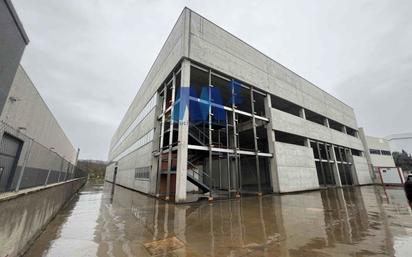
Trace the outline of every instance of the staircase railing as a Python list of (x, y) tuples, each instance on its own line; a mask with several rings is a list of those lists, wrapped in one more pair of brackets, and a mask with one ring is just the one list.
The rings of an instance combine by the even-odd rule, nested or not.
[(198, 141), (199, 141), (205, 145), (208, 145), (209, 143), (209, 136), (200, 129), (195, 125), (192, 123), (190, 123), (189, 126), (189, 131), (193, 137), (196, 137)]
[(208, 174), (204, 172), (199, 170), (194, 164), (189, 161), (187, 162), (188, 164), (187, 171), (190, 176), (194, 179), (203, 184), (209, 187), (210, 183), (210, 178)]

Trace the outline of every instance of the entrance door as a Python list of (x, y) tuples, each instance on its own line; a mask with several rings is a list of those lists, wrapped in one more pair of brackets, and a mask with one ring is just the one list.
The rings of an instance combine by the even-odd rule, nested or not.
[(6, 133), (4, 133), (0, 145), (0, 192), (5, 192), (11, 190), (11, 186), (15, 173), (17, 165), (18, 160), (20, 155), (22, 145), (22, 141)]

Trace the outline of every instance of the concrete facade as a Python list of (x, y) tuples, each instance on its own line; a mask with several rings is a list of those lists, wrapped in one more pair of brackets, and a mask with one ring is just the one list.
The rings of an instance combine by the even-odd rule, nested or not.
[(0, 256), (10, 256), (8, 257), (20, 256), (30, 245), (42, 231), (50, 221), (64, 205), (84, 184), (86, 179), (82, 178), (43, 187), (27, 189), (19, 192), (0, 196), (0, 218), (2, 221), (0, 225)]
[(20, 65), (17, 70), (4, 107), (0, 115), (0, 120), (13, 128), (18, 129), (27, 136), (33, 139), (47, 148), (53, 148), (54, 151), (71, 163), (75, 163), (76, 154), (76, 150), (68, 138), (43, 99), (30, 79), (28, 75)]
[(25, 48), (29, 41), (10, 0), (0, 0), (0, 84), (0, 114), (7, 100), (8, 94), (18, 66)]
[(0, 134), (0, 192), (16, 190), (63, 181), (75, 177), (76, 173), (74, 167), (76, 160), (76, 151), (28, 76), (24, 70), (19, 64), (24, 48), (29, 41), (14, 9), (10, 0), (0, 0)]
[(362, 133), (361, 137), (367, 150), (367, 154), (366, 155), (370, 165), (374, 167), (396, 167), (394, 160), (392, 156), (391, 149), (389, 141), (383, 138), (376, 137), (364, 135), (363, 129), (361, 129)]
[[(398, 181), (403, 181), (401, 171), (397, 168), (393, 158), (390, 145), (387, 139), (365, 135), (365, 132), (363, 128), (359, 128), (359, 134), (365, 149), (365, 154), (367, 161), (369, 171), (374, 182), (379, 183), (386, 183), (384, 177), (386, 172), (395, 174)], [(396, 184), (394, 183), (387, 183), (390, 184)]]
[(77, 152), (59, 124), (22, 67), (19, 65), (0, 118), (1, 125), (0, 129), (1, 147), (1, 152), (6, 152), (14, 146), (8, 144), (10, 138), (16, 142), (16, 156), (12, 159), (1, 153), (1, 159), (0, 166), (5, 170), (2, 173), (0, 184), (0, 192), (27, 188), (44, 184), (49, 184), (65, 180), (75, 176), (75, 170), (74, 166), (76, 161)]
[[(358, 135), (356, 118), (353, 109), (198, 14), (185, 7), (112, 139), (109, 154), (111, 164), (107, 167), (106, 180), (146, 193), (166, 197), (173, 196), (176, 202), (186, 202), (189, 185), (193, 183), (200, 187), (208, 183), (209, 197), (222, 191), (239, 195), (249, 190), (259, 194), (265, 191), (281, 193), (316, 189), (325, 186), (369, 184), (371, 180), (368, 176), (364, 146)], [(211, 96), (215, 87), (225, 90), (217, 81), (225, 81), (232, 89), (232, 97), (243, 94), (247, 103), (218, 104)], [(205, 103), (209, 106), (208, 122), (202, 122), (208, 129), (198, 132), (198, 138), (193, 136), (192, 125), (193, 117), (197, 112), (190, 107), (194, 102), (204, 107)], [(199, 83), (204, 79), (210, 100), (205, 101), (193, 91), (202, 89), (194, 84)], [(216, 121), (216, 109), (224, 110), (226, 128)], [(144, 167), (149, 170), (143, 180), (139, 173)], [(220, 130), (225, 135), (229, 135), (222, 147)], [(174, 111), (179, 113), (178, 122), (169, 116)], [(215, 133), (219, 130), (219, 142), (215, 143)], [(196, 160), (195, 166), (189, 163), (191, 159)], [(210, 142), (200, 142), (200, 136)], [(155, 98), (155, 107), (150, 103)], [(185, 105), (185, 99), (191, 103)], [(114, 170), (118, 173), (114, 179)]]

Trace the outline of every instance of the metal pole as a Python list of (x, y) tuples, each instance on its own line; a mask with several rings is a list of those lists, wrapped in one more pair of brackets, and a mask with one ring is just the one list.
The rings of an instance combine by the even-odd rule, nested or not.
[(61, 161), (61, 165), (58, 179), (58, 182), (60, 182), (61, 175), (63, 171), (64, 160), (62, 157)]
[(157, 197), (161, 196), (160, 195), (161, 175), (162, 166), (163, 156), (163, 149), (164, 137), (165, 113), (166, 109), (167, 91), (167, 87), (165, 84), (163, 91), (163, 97), (162, 110), (161, 127), (160, 138), (159, 149), (159, 153), (157, 181), (157, 187), (156, 191), (157, 193)]
[(322, 162), (322, 158), (320, 150), (320, 146), (319, 142), (316, 142), (316, 145), (319, 158), (319, 162), (321, 170), (322, 177), (323, 181), (323, 185), (326, 186), (326, 181), (325, 172), (323, 168)]
[(78, 159), (80, 150), (80, 148), (78, 148), (77, 151), (75, 162), (75, 166), (77, 166)]
[(239, 166), (238, 163), (237, 144), (237, 139), (238, 139), (236, 122), (237, 122), (235, 110), (236, 106), (235, 103), (234, 80), (231, 81), (232, 87), (232, 108), (233, 116), (232, 114), (233, 123), (233, 127), (234, 147), (235, 167), (235, 172), (234, 172), (236, 184), (235, 182), (236, 196), (236, 197), (240, 197), (241, 186)]
[(25, 156), (22, 167), (21, 171), (19, 175), (18, 181), (16, 186), (15, 191), (18, 191), (20, 189), (21, 183), (24, 173), (27, 163), (30, 157), (33, 141), (33, 139), (30, 139), (28, 147), (26, 151)]
[(213, 165), (212, 146), (213, 142), (212, 141), (212, 117), (213, 115), (211, 105), (212, 98), (211, 95), (212, 90), (211, 90), (213, 86), (211, 84), (211, 72), (209, 68), (209, 83), (208, 87), (209, 91), (209, 97), (208, 123), (209, 123), (208, 126), (209, 146), (209, 164), (210, 188), (210, 201), (213, 197)]
[[(227, 158), (227, 169), (228, 189), (228, 194), (230, 198), (231, 184), (231, 179), (230, 172), (231, 174), (230, 165), (230, 154), (228, 153), (226, 154)], [(228, 114), (227, 112), (225, 113), (226, 117), (226, 136), (227, 148), (231, 147), (230, 146), (229, 139), (229, 131), (228, 118)]]
[(333, 172), (333, 167), (330, 161), (331, 161), (330, 154), (328, 147), (328, 146), (325, 142), (324, 144), (326, 152), (326, 155), (328, 163), (329, 171), (331, 172), (330, 177), (331, 175), (332, 183), (336, 184), (335, 178)]
[(253, 95), (253, 90), (254, 89), (250, 88), (250, 96), (252, 111), (252, 121), (254, 137), (255, 150), (256, 166), (257, 177), (258, 189), (258, 195), (262, 195), (261, 186), (260, 170), (259, 163), (259, 158), (258, 154), (259, 150), (258, 147), (256, 127), (255, 112), (254, 104), (255, 102)]
[[(173, 145), (172, 147), (173, 141), (173, 125), (174, 121), (173, 117), (174, 113), (175, 91), (175, 87), (176, 75), (173, 71), (172, 87), (171, 104), (170, 127), (169, 132), (169, 144), (168, 161), (167, 180), (167, 184), (166, 195), (165, 199), (169, 201), (170, 189), (170, 179), (171, 173), (172, 155), (172, 151)], [(179, 117), (179, 116), (180, 115), (176, 116)]]

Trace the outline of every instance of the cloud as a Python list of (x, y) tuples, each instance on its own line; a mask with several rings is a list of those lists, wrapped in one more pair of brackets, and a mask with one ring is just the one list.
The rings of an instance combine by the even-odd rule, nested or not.
[(402, 115), (410, 95), (411, 42), (412, 32), (410, 16), (412, 3), (408, 1), (342, 1), (320, 0), (315, 3), (308, 1), (164, 1), (146, 1), (124, 0), (115, 1), (85, 0), (60, 1), (46, 0), (29, 1), (15, 0), (14, 4), (31, 41), (21, 62), (73, 144), (81, 148), (80, 158), (106, 159), (111, 137), (141, 84), (184, 6), (188, 6), (310, 81), (354, 107), (360, 124), (369, 132), (381, 136), (402, 131), (411, 131), (411, 123)]

